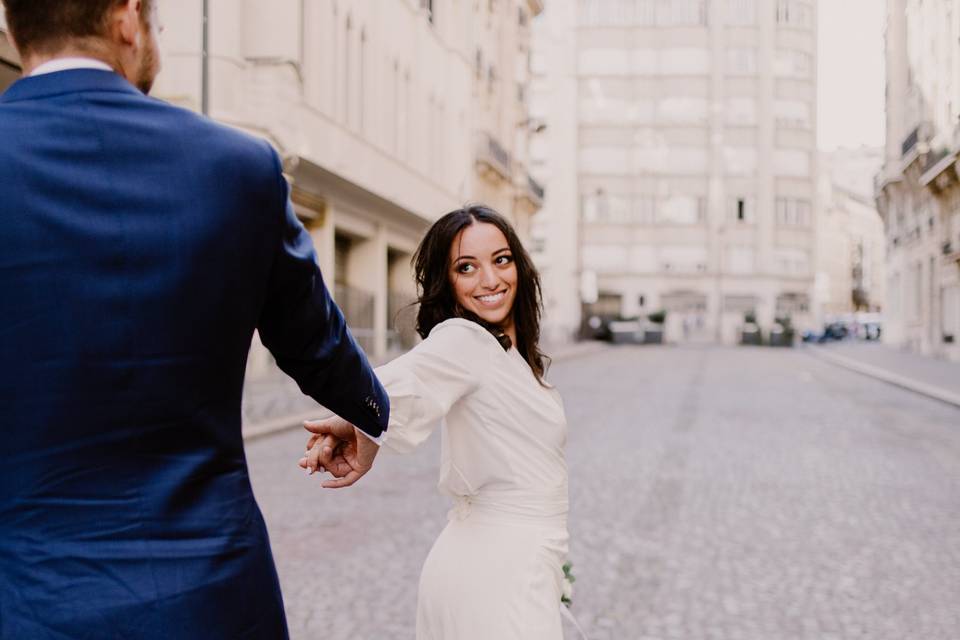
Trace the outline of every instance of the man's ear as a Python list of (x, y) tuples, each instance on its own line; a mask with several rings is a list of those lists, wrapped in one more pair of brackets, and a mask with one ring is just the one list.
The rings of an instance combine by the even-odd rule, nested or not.
[(118, 37), (123, 44), (139, 48), (141, 39), (141, 23), (142, 0), (127, 0), (124, 4), (118, 5), (113, 9), (110, 28), (112, 37)]

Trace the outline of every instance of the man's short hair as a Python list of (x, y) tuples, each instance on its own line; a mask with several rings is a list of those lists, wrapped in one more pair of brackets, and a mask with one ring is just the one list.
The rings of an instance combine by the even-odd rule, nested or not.
[[(51, 54), (60, 51), (72, 40), (99, 37), (105, 35), (109, 10), (132, 0), (2, 0), (6, 10), (7, 24), (21, 53)], [(151, 0), (142, 0), (142, 20), (148, 20)]]

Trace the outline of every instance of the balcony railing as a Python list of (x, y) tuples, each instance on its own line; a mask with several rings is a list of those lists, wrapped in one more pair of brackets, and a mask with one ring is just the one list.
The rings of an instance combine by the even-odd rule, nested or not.
[(374, 294), (367, 291), (344, 285), (338, 284), (334, 286), (334, 299), (341, 310), (353, 336), (367, 353), (372, 353), (375, 345), (374, 328)]
[(387, 348), (391, 352), (401, 352), (409, 350), (416, 344), (418, 337), (415, 327), (418, 308), (415, 297), (405, 292), (389, 291), (388, 296)]
[(511, 158), (509, 153), (494, 137), (487, 133), (481, 133), (479, 137), (477, 158), (476, 162), (481, 171), (492, 172), (499, 176), (501, 179), (509, 180), (511, 176), (512, 164)]
[(528, 187), (531, 193), (541, 202), (542, 202), (545, 196), (545, 191), (544, 187), (537, 182), (534, 178), (528, 175)]

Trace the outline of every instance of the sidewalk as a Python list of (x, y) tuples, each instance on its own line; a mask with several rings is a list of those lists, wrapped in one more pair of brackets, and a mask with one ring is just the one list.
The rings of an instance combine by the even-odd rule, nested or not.
[[(248, 381), (244, 390), (242, 409), (243, 431), (244, 439), (250, 440), (300, 426), (304, 420), (330, 415), (313, 400), (301, 392), (293, 380), (278, 370), (273, 375)], [(561, 345), (545, 346), (543, 350), (555, 363), (592, 354), (608, 348), (606, 343), (594, 341), (587, 341)]]
[(808, 353), (837, 365), (960, 408), (960, 364), (904, 351), (876, 343), (852, 342), (830, 344), (805, 347)]

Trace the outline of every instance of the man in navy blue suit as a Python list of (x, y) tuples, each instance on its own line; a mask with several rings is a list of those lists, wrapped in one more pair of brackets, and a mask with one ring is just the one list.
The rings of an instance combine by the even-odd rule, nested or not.
[(265, 143), (146, 96), (159, 68), (153, 0), (4, 0), (8, 26), (24, 61), (24, 76), (0, 98), (0, 639), (123, 638), (237, 638), (273, 640), (287, 636), (283, 606), (265, 525), (252, 493), (242, 444), (240, 408), (246, 358), (254, 330), (303, 391), (365, 432), (351, 444), (356, 467), (344, 485), (368, 468), (387, 423), (389, 401), (323, 284), (309, 237), (294, 215), (277, 153)]

